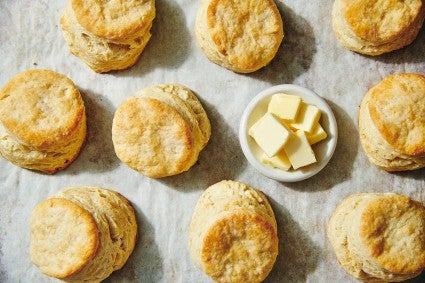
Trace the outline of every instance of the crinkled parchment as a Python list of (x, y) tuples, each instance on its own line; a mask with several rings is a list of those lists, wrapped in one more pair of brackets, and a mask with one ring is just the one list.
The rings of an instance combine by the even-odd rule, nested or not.
[[(208, 61), (195, 41), (193, 28), (199, 0), (157, 0), (157, 15), (152, 28), (153, 36), (137, 64), (128, 70), (103, 74), (96, 74), (69, 52), (60, 30), (59, 19), (67, 1), (0, 0), (0, 86), (4, 85), (13, 75), (30, 68), (48, 68), (69, 76), (81, 90), (87, 109), (89, 134), (87, 143), (80, 155), (69, 168), (52, 176), (21, 169), (0, 158), (0, 282), (56, 282), (42, 274), (29, 260), (29, 215), (36, 204), (64, 187), (89, 185), (115, 189), (129, 199), (136, 209), (139, 226), (139, 238), (136, 248), (123, 269), (112, 274), (105, 282), (212, 282), (191, 261), (187, 246), (187, 230), (195, 204), (204, 189), (223, 179), (239, 180), (263, 191), (268, 197), (276, 214), (280, 244), (278, 259), (266, 282), (356, 282), (340, 268), (325, 235), (327, 222), (336, 205), (349, 194), (363, 192), (393, 192), (402, 193), (425, 202), (425, 170), (400, 173), (388, 173), (378, 169), (370, 164), (359, 143), (357, 123), (357, 110), (364, 93), (388, 74), (399, 72), (412, 72), (425, 73), (425, 32), (424, 27), (415, 42), (404, 49), (374, 58), (360, 55), (344, 49), (337, 43), (331, 28), (332, 1), (276, 1), (284, 22), (285, 37), (276, 57), (268, 66), (254, 73), (245, 75), (233, 73)], [(241, 151), (237, 135), (240, 118), (244, 108), (255, 94), (274, 84), (293, 83), (312, 89), (327, 100), (335, 114), (339, 129), (339, 139), (335, 153), (329, 164), (317, 175), (308, 180), (296, 183), (280, 183), (264, 177), (248, 164)], [(184, 84), (196, 92), (208, 113), (212, 126), (212, 136), (208, 145), (202, 152), (196, 165), (186, 173), (162, 179), (150, 179), (130, 169), (119, 161), (114, 153), (111, 137), (111, 125), (114, 111), (126, 98), (145, 86), (172, 82)], [(423, 276), (413, 282), (425, 282)]]

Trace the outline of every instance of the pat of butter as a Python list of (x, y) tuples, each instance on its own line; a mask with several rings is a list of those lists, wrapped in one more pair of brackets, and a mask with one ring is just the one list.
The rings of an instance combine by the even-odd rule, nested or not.
[(280, 123), (278, 119), (274, 117), (272, 113), (267, 113), (249, 129), (249, 133), (254, 139), (258, 145), (267, 155), (267, 156), (272, 157), (278, 153), (292, 135), (292, 131), (284, 125)]
[(306, 133), (306, 136), (308, 141), (310, 145), (312, 145), (320, 141), (325, 139), (327, 136), (326, 132), (324, 130), (319, 123), (313, 129), (311, 133)]
[(298, 115), (296, 120), (294, 123), (290, 123), (290, 127), (308, 132), (311, 132), (318, 122), (320, 118), (321, 112), (319, 108), (313, 105), (308, 104), (303, 102), (300, 107)]
[(302, 101), (299, 96), (283, 94), (284, 93), (279, 93), (272, 96), (268, 106), (268, 112), (272, 113), (281, 119), (290, 121), (294, 121), (296, 118)]
[(284, 150), (288, 157), (294, 169), (297, 169), (301, 167), (306, 166), (313, 163), (317, 161), (314, 153), (309, 143), (305, 134), (303, 130), (298, 130), (284, 147)]
[(287, 171), (291, 168), (291, 164), (287, 156), (284, 151), (284, 150), (279, 151), (274, 157), (269, 157), (265, 154), (263, 153), (260, 160), (263, 164), (269, 165), (273, 167)]

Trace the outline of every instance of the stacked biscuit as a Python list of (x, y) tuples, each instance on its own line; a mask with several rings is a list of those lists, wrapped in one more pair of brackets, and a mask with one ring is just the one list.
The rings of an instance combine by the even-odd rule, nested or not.
[(68, 282), (99, 282), (107, 277), (114, 271), (122, 268), (134, 248), (137, 235), (137, 225), (133, 209), (129, 202), (118, 193), (113, 191), (94, 187), (83, 187), (81, 188), (70, 188), (62, 191), (37, 205), (32, 212), (30, 221), (31, 237), (30, 253), (32, 262), (45, 274)]
[(425, 16), (425, 8), (423, 0), (409, 0), (405, 1), (391, 0), (335, 0), (332, 13), (333, 23), (333, 29), (337, 39), (343, 46), (350, 50), (364, 54), (371, 55), (378, 55), (399, 49), (411, 43), (417, 36), (423, 23)]
[(362, 100), (359, 111), (359, 130), (361, 143), (370, 161), (377, 166), (388, 171), (395, 171), (410, 170), (425, 167), (425, 77), (418, 74), (401, 73), (388, 76), (375, 86), (368, 91)]
[(256, 0), (250, 1), (240, 0), (234, 1), (212, 0), (202, 0), (197, 16), (195, 24), (195, 32), (197, 40), (208, 59), (217, 64), (236, 72), (243, 73), (247, 73), (255, 71), (265, 66), (273, 59), (276, 54), (284, 36), (282, 20), (278, 10), (273, 0)]
[(70, 0), (61, 19), (61, 24), (64, 37), (69, 46), (71, 52), (80, 58), (92, 69), (96, 72), (102, 73), (112, 70), (119, 70), (128, 68), (136, 63), (151, 36), (150, 31), (155, 14), (155, 0), (139, 1), (110, 1), (78, 0)]
[(0, 154), (11, 162), (21, 167), (40, 171), (51, 174), (68, 166), (78, 155), (84, 143), (86, 136), (86, 119), (84, 103), (78, 90), (70, 79), (65, 76), (49, 70), (28, 70), (17, 75), (8, 82), (0, 92)]
[(245, 184), (233, 181), (222, 181), (211, 186), (202, 194), (195, 208), (189, 230), (189, 247), (192, 258), (195, 264), (216, 282), (260, 282), (266, 278), (273, 266), (278, 253), (278, 246), (277, 225), (273, 211), (267, 199), (261, 192), (250, 187)]
[(343, 200), (332, 215), (328, 225), (328, 237), (340, 264), (350, 274), (361, 280), (369, 282), (399, 282), (416, 276), (425, 269), (425, 207), (420, 203), (412, 200), (405, 196), (388, 193), (364, 193), (352, 195)]
[(211, 127), (207, 115), (197, 97), (187, 87), (177, 84), (168, 84), (166, 85), (156, 85), (142, 89), (119, 106), (114, 116), (112, 130), (112, 137), (115, 151), (119, 159), (132, 168), (149, 177), (156, 178), (174, 175), (188, 170), (197, 160), (200, 152), (208, 142), (211, 132)]

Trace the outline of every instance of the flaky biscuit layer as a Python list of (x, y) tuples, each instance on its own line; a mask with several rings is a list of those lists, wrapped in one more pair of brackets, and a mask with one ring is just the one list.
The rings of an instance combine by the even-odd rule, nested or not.
[(425, 157), (423, 153), (425, 146), (425, 123), (423, 122), (425, 118), (425, 86), (423, 76), (415, 74), (397, 74), (388, 77), (367, 92), (362, 100), (359, 110), (359, 131), (361, 144), (371, 162), (384, 170), (391, 171), (414, 170), (425, 166)]
[(135, 64), (146, 46), (151, 36), (150, 29), (152, 25), (152, 20), (155, 15), (134, 33), (118, 39), (111, 39), (99, 36), (90, 32), (82, 26), (77, 20), (73, 9), (70, 2), (65, 9), (64, 13), (60, 20), (63, 33), (65, 40), (69, 46), (71, 53), (82, 59), (88, 66), (96, 72), (101, 73), (107, 72), (113, 70), (120, 70), (128, 68)]
[(8, 82), (0, 92), (0, 154), (11, 162), (21, 167), (41, 171), (47, 173), (52, 173), (65, 168), (78, 156), (86, 138), (86, 119), (84, 103), (78, 90), (71, 80), (65, 76), (49, 70), (28, 70), (17, 75)]
[(118, 193), (113, 191), (95, 187), (80, 187), (62, 190), (50, 198), (40, 203), (34, 210), (31, 217), (31, 259), (39, 267), (43, 273), (68, 282), (99, 282), (105, 279), (114, 271), (122, 268), (134, 248), (137, 236), (137, 224), (132, 206), (125, 198)]
[(339, 263), (349, 273), (359, 279), (368, 282), (398, 282), (417, 276), (425, 267), (425, 209), (423, 205), (404, 196), (390, 193), (364, 193), (352, 195), (343, 200), (335, 210), (328, 224), (328, 237)]

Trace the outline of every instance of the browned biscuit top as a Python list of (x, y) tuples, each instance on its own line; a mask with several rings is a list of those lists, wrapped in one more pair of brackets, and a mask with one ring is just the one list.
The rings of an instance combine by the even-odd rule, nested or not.
[(97, 36), (112, 39), (122, 39), (130, 36), (141, 30), (152, 21), (155, 16), (155, 0), (100, 0), (70, 0), (76, 17), (79, 23), (87, 30)]
[(30, 252), (32, 262), (39, 267), (42, 272), (50, 276), (58, 278), (66, 278), (80, 271), (96, 254), (99, 243), (99, 233), (96, 222), (90, 213), (76, 204), (68, 200), (59, 198), (52, 198), (44, 201), (36, 206), (31, 215), (30, 223), (31, 231), (31, 239)]
[(425, 77), (418, 74), (396, 74), (388, 76), (377, 85), (370, 90), (371, 94), (371, 99), (369, 105), (370, 116), (383, 137), (390, 145), (400, 152), (409, 155), (419, 157), (425, 155)]
[(343, 14), (348, 24), (354, 33), (361, 38), (373, 43), (380, 44), (386, 43), (392, 41), (408, 30), (411, 26), (422, 13), (423, 5), (422, 0), (407, 0), (403, 1), (395, 0), (343, 0)]
[(376, 262), (386, 270), (398, 274), (409, 274), (419, 272), (425, 268), (425, 209), (423, 205), (408, 198), (409, 197), (398, 195), (387, 195), (387, 196), (371, 200), (362, 213), (361, 218), (360, 233), (360, 237), (362, 241), (369, 253)]
[(275, 262), (278, 250), (278, 240), (275, 227), (267, 220), (259, 215), (253, 213), (251, 214), (239, 211), (235, 211), (215, 222), (206, 233), (204, 244), (201, 254), (205, 272), (214, 279), (220, 282), (261, 282), (268, 274)]
[(255, 69), (259, 66), (264, 66), (274, 56), (278, 49), (283, 37), (283, 27), (282, 20), (274, 2), (270, 0), (251, 1), (239, 0), (213, 0), (208, 4), (207, 15), (207, 23), (211, 38), (220, 53), (227, 57), (230, 63), (236, 66), (240, 69)]
[(0, 122), (15, 136), (28, 146), (38, 149), (44, 149), (53, 146), (60, 146), (65, 143), (69, 142), (68, 137), (72, 136), (79, 128), (80, 123), (83, 121), (85, 113), (84, 103), (78, 90), (70, 79), (63, 75), (50, 70), (29, 70), (18, 74), (9, 81), (0, 92)]

